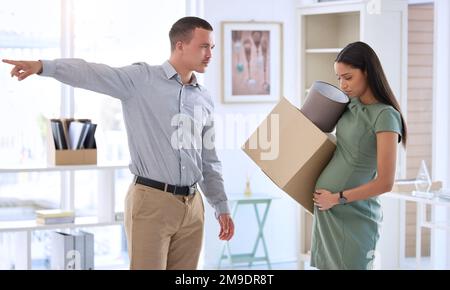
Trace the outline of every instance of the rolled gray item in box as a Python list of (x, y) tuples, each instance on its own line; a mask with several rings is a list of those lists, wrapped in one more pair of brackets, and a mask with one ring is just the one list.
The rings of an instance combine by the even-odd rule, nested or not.
[(315, 81), (309, 91), (305, 102), (300, 111), (313, 123), (324, 132), (328, 133), (333, 131), (339, 119), (345, 110), (349, 100), (348, 96), (337, 87), (328, 83), (321, 81)]

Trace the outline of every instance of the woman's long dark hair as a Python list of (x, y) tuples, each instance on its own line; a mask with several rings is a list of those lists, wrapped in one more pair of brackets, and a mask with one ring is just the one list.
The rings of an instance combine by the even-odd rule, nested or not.
[(369, 86), (375, 97), (379, 102), (392, 106), (400, 113), (402, 124), (402, 142), (404, 146), (406, 146), (407, 134), (407, 130), (406, 123), (401, 112), (400, 107), (392, 91), (385, 75), (379, 59), (375, 52), (370, 46), (363, 42), (355, 42), (347, 45), (337, 56), (335, 62), (343, 63), (351, 66), (351, 67), (359, 69), (367, 74), (367, 78)]

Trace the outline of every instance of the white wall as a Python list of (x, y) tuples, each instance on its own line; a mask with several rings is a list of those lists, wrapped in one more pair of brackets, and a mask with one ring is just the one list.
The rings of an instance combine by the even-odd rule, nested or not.
[[(296, 96), (296, 25), (295, 7), (296, 1), (292, 0), (230, 0), (226, 1), (204, 0), (202, 16), (210, 22), (215, 30), (215, 37), (216, 47), (214, 56), (207, 72), (204, 76), (204, 83), (213, 96), (217, 118), (221, 119), (234, 114), (257, 114), (261, 117), (267, 115), (275, 104), (222, 104), (221, 99), (221, 21), (274, 21), (283, 23), (283, 42), (284, 54), (283, 71), (284, 83), (283, 90), (285, 97), (291, 100), (294, 104), (298, 105), (299, 101)], [(244, 191), (247, 172), (251, 174), (251, 185), (253, 192), (266, 192), (279, 197), (273, 201), (264, 231), (271, 261), (276, 262), (296, 261), (297, 255), (298, 235), (297, 231), (298, 211), (297, 205), (293, 200), (278, 189), (254, 164), (240, 149), (238, 145), (242, 145), (246, 139), (238, 137), (233, 150), (228, 146), (218, 151), (223, 165), (223, 173), (227, 193), (240, 193)], [(250, 252), (253, 246), (253, 241), (256, 236), (256, 223), (253, 208), (248, 206), (246, 211), (242, 207), (235, 220), (236, 234), (231, 244), (232, 250), (238, 252)], [(217, 238), (219, 230), (218, 223), (214, 220), (211, 208), (206, 206), (204, 264), (206, 268), (213, 268), (217, 263), (222, 244)], [(236, 137), (231, 124), (223, 125), (217, 122), (216, 127), (218, 140), (229, 140)], [(257, 124), (252, 124), (248, 126), (249, 132), (254, 130)]]
[(434, 57), (435, 55), (434, 65), (435, 69), (434, 76), (434, 114), (433, 150), (434, 154), (433, 159), (433, 178), (444, 181), (446, 187), (450, 187), (450, 156), (449, 152), (450, 134), (449, 118), (450, 106), (449, 96), (450, 92), (450, 58), (449, 54), (450, 44), (450, 5), (448, 1), (439, 0), (435, 2), (435, 46)]

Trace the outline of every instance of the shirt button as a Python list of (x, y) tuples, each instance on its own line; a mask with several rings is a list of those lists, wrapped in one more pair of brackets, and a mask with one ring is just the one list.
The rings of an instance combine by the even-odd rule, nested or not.
[(182, 166), (183, 171), (185, 168), (185, 166)]

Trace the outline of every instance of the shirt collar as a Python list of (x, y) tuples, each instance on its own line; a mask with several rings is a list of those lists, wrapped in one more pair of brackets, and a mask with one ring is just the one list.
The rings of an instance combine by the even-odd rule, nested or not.
[(352, 97), (351, 99), (350, 97), (350, 103), (349, 101), (348, 106), (351, 110), (352, 109), (356, 106), (362, 104), (358, 101), (360, 100), (356, 97)]
[[(181, 80), (177, 72), (170, 62), (167, 59), (162, 65), (162, 66), (167, 78), (170, 79), (171, 79), (175, 76), (177, 81), (181, 84)], [(198, 83), (195, 73), (193, 73), (190, 85), (197, 87), (201, 90), (202, 90), (201, 86)]]

